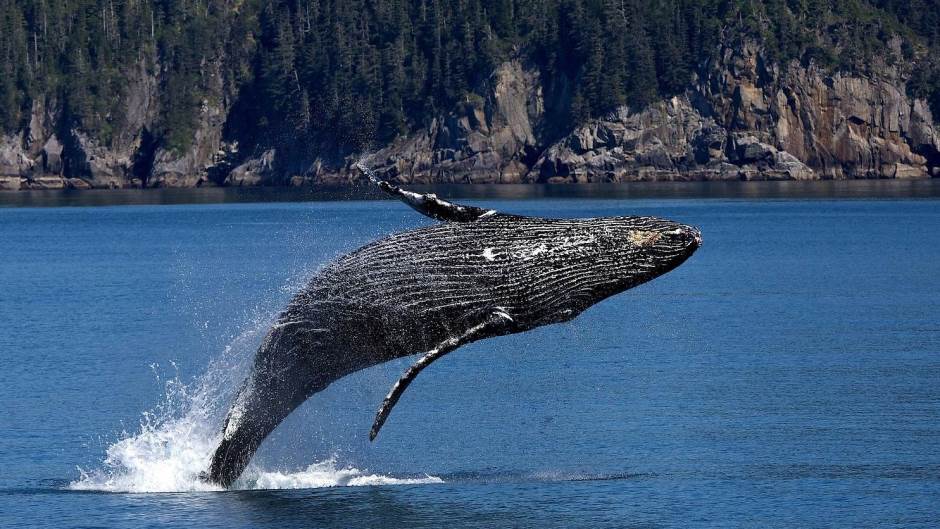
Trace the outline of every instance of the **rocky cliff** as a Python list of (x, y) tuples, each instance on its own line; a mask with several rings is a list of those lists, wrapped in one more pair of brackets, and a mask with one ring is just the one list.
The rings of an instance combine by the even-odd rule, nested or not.
[[(717, 180), (919, 178), (940, 177), (940, 134), (926, 102), (908, 97), (904, 72), (891, 65), (892, 52), (869, 75), (828, 72), (812, 63), (774, 64), (754, 40), (724, 44), (716, 58), (703, 66), (684, 93), (640, 108), (623, 107), (562, 133), (545, 108), (558, 102), (547, 102), (541, 74), (520, 58), (503, 63), (479, 87), (450, 113), (432, 118), (428, 125), (364, 156), (366, 161), (387, 179), (405, 183), (458, 182), (491, 183), (534, 182), (612, 182), (646, 180)], [(231, 148), (239, 139), (222, 137), (229, 105), (219, 74), (210, 73), (209, 96), (203, 102), (193, 143), (184, 153), (165, 150), (151, 140), (150, 129), (159, 109), (156, 77), (142, 66), (126, 91), (126, 117), (109, 146), (101, 146), (81, 131), (63, 128), (59, 103), (49, 99), (34, 104), (28, 126), (20, 133), (0, 137), (0, 189), (44, 189), (226, 185), (341, 184), (361, 177), (352, 167), (357, 155), (337, 165), (328, 155), (307, 160), (280, 160), (276, 148), (244, 158)]]
[[(648, 180), (774, 180), (880, 178), (926, 178), (940, 175), (940, 136), (926, 102), (907, 96), (903, 76), (893, 66), (879, 65), (879, 77), (826, 72), (813, 64), (772, 64), (755, 42), (741, 42), (723, 47), (718, 60), (706, 66), (686, 93), (639, 109), (623, 106), (604, 118), (587, 122), (560, 139), (544, 135), (544, 102), (537, 75), (514, 62), (497, 70), (485, 104), (435, 123), (429, 129), (374, 154), (367, 160), (385, 172), (386, 177), (403, 182), (610, 182)], [(321, 178), (325, 180), (346, 175), (341, 171)]]
[(211, 82), (208, 92), (215, 103), (205, 98), (199, 112), (194, 139), (184, 153), (163, 149), (153, 141), (152, 132), (159, 110), (157, 74), (141, 63), (131, 76), (123, 97), (124, 114), (108, 145), (104, 145), (82, 130), (67, 126), (62, 103), (52, 97), (34, 101), (27, 127), (19, 133), (0, 136), (0, 189), (75, 189), (145, 187), (194, 187), (209, 183), (209, 172), (220, 160), (222, 144), (222, 130), (227, 110), (221, 81), (212, 64), (207, 66)]

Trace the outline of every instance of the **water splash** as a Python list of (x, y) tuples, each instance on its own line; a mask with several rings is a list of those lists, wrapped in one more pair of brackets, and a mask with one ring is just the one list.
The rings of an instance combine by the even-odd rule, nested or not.
[(377, 474), (370, 474), (352, 467), (338, 468), (334, 459), (330, 459), (325, 461), (313, 464), (303, 471), (291, 473), (271, 472), (260, 472), (248, 478), (249, 488), (258, 489), (282, 489), (317, 488), (343, 486), (365, 486), (444, 483), (441, 478), (428, 475), (421, 477), (395, 477)]
[(145, 418), (142, 422), (140, 433), (119, 440), (109, 447), (102, 468), (89, 471), (79, 469), (81, 477), (68, 485), (71, 490), (96, 490), (114, 492), (174, 492), (220, 490), (218, 486), (199, 480), (199, 473), (206, 468), (218, 433), (208, 429), (205, 422), (190, 414), (175, 420), (162, 423), (151, 423)]
[[(229, 344), (221, 355), (211, 361), (205, 373), (191, 384), (182, 383), (178, 374), (165, 382), (165, 400), (153, 410), (143, 414), (139, 431), (134, 434), (125, 433), (107, 448), (101, 467), (89, 470), (79, 468), (80, 477), (67, 485), (70, 490), (139, 493), (211, 491), (223, 490), (219, 486), (201, 480), (199, 475), (208, 468), (212, 453), (220, 440), (222, 421), (235, 391), (246, 374), (260, 335), (271, 325), (271, 317), (257, 317)], [(266, 471), (251, 465), (234, 487), (241, 489), (271, 489), (428, 483), (440, 483), (440, 479), (432, 476), (399, 478), (364, 472), (351, 466), (339, 467), (334, 459), (328, 459), (296, 472)]]
[[(68, 485), (72, 490), (97, 490), (119, 492), (165, 492), (219, 490), (217, 486), (202, 481), (198, 475), (207, 468), (209, 459), (220, 437), (219, 428), (225, 409), (240, 381), (245, 375), (259, 336), (270, 324), (270, 317), (256, 316), (225, 348), (223, 352), (211, 361), (205, 373), (189, 385), (182, 382), (177, 374), (166, 381), (164, 401), (154, 409), (143, 414), (139, 431), (135, 434), (125, 433), (107, 448), (106, 456), (101, 467), (93, 470), (79, 468), (80, 478)], [(152, 366), (159, 380), (158, 366)]]

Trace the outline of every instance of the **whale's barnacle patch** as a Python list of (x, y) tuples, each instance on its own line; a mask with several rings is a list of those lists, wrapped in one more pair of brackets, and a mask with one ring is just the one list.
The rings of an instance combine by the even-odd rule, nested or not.
[(628, 238), (630, 242), (638, 246), (646, 247), (655, 243), (661, 236), (660, 232), (640, 230), (633, 230), (628, 232)]

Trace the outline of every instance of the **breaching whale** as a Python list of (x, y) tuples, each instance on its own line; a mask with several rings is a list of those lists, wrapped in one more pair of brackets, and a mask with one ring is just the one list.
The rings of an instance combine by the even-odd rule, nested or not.
[(432, 362), (463, 345), (481, 339), (525, 331), (539, 326), (568, 321), (599, 301), (669, 272), (685, 261), (701, 244), (700, 232), (694, 227), (654, 217), (614, 217), (583, 219), (534, 218), (451, 203), (430, 194), (418, 194), (378, 180), (367, 168), (360, 167), (377, 184), (421, 213), (443, 222), (388, 236), (341, 257), (325, 267), (290, 302), (259, 346), (251, 371), (230, 408), (206, 478), (227, 488), (239, 477), (265, 437), (303, 401), (347, 374), (400, 357), (424, 353), (396, 382), (380, 406), (369, 435), (373, 441), (401, 395), (414, 378)]

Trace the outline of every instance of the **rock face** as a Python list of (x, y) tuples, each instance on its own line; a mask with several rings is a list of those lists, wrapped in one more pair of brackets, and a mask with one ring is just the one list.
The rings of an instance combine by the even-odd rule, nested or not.
[[(907, 97), (903, 78), (895, 68), (878, 64), (879, 77), (854, 76), (842, 73), (828, 74), (814, 65), (805, 66), (795, 62), (782, 67), (771, 62), (756, 43), (746, 41), (725, 45), (714, 62), (705, 66), (685, 94), (651, 104), (645, 110), (622, 107), (604, 118), (591, 120), (560, 138), (549, 136), (543, 95), (538, 73), (516, 60), (502, 65), (486, 84), (482, 101), (468, 101), (452, 114), (434, 120), (429, 128), (400, 140), (364, 159), (388, 179), (403, 182), (610, 182), (656, 180), (785, 180), (871, 178), (923, 178), (940, 175), (940, 137), (926, 102)], [(349, 165), (331, 170), (320, 167), (309, 179), (316, 182), (343, 182), (356, 176)]]
[(153, 122), (158, 112), (158, 82), (154, 74), (143, 64), (139, 64), (130, 79), (124, 103), (124, 118), (120, 126), (116, 128), (110, 145), (104, 145), (83, 131), (70, 128), (67, 136), (62, 140), (65, 145), (65, 175), (69, 177), (69, 186), (80, 189), (138, 187), (141, 183), (135, 179), (134, 166), (148, 128)]
[(652, 105), (642, 112), (630, 113), (629, 108), (623, 107), (605, 119), (595, 121), (578, 128), (567, 137), (548, 148), (526, 176), (525, 181), (552, 182), (593, 182), (707, 180), (746, 179), (806, 179), (815, 177), (813, 171), (793, 156), (759, 140), (753, 135), (729, 132), (710, 117), (706, 117), (690, 103), (688, 97), (676, 97)]
[[(4, 182), (17, 182), (16, 188), (19, 189), (19, 181), (31, 173), (35, 163), (28, 154), (23, 145), (22, 138), (16, 135), (4, 135), (0, 137), (0, 178), (4, 178)], [(12, 184), (4, 184), (8, 186), (12, 186)]]
[(128, 180), (133, 154), (132, 150), (119, 148), (111, 149), (100, 144), (94, 139), (79, 131), (72, 131), (73, 153), (69, 174), (87, 181), (92, 188), (116, 188), (125, 187), (124, 183)]
[(202, 105), (196, 130), (192, 144), (185, 152), (179, 153), (164, 149), (158, 149), (155, 155), (153, 167), (146, 183), (148, 187), (194, 187), (213, 184), (209, 178), (209, 170), (218, 160), (218, 155), (222, 142), (222, 129), (225, 118), (225, 110), (219, 105), (210, 105), (207, 99)]
[(63, 163), (62, 156), (64, 147), (53, 133), (45, 143), (42, 148), (42, 159), (43, 165), (48, 172), (55, 174), (61, 174), (63, 170)]
[(209, 177), (210, 168), (220, 160), (222, 144), (222, 132), (229, 106), (224, 91), (223, 82), (218, 63), (213, 63), (207, 67), (209, 74), (208, 97), (202, 101), (198, 113), (195, 133), (190, 146), (186, 151), (181, 153), (159, 148), (155, 152), (153, 166), (145, 184), (149, 187), (194, 187), (213, 184)]
[(208, 183), (208, 169), (216, 163), (221, 142), (222, 128), (227, 110), (220, 76), (214, 76), (209, 91), (210, 98), (221, 103), (210, 104), (208, 98), (203, 104), (198, 118), (194, 140), (189, 149), (181, 153), (166, 151), (153, 144), (150, 131), (159, 112), (158, 81), (155, 73), (142, 64), (130, 77), (130, 83), (125, 92), (125, 110), (123, 118), (115, 128), (110, 142), (106, 145), (82, 130), (70, 126), (64, 120), (61, 104), (53, 100), (34, 101), (28, 127), (18, 134), (0, 136), (0, 189), (83, 189), (100, 188), (194, 186)]
[[(546, 106), (563, 108), (565, 101), (546, 102), (540, 71), (518, 58), (503, 63), (475, 90), (482, 96), (468, 96), (449, 113), (431, 118), (429, 125), (363, 157), (383, 178), (402, 183), (462, 182), (475, 183), (555, 182), (610, 182), (660, 180), (772, 180), (940, 177), (940, 134), (926, 102), (908, 97), (903, 73), (888, 64), (875, 64), (878, 76), (827, 72), (813, 64), (774, 64), (755, 41), (726, 42), (711, 62), (702, 66), (685, 93), (638, 108), (624, 107), (559, 134), (562, 125), (551, 121), (563, 112), (546, 112)], [(54, 99), (34, 102), (27, 129), (0, 137), (0, 189), (163, 187), (343, 184), (362, 177), (354, 167), (358, 155), (338, 165), (328, 155), (308, 160), (277, 160), (278, 150), (270, 149), (248, 159), (237, 157), (238, 138), (223, 138), (223, 128), (231, 106), (217, 65), (207, 64), (207, 96), (199, 110), (193, 141), (185, 153), (163, 149), (150, 133), (159, 111), (159, 82), (153, 70), (141, 65), (126, 92), (126, 115), (107, 146), (62, 123), (61, 105)]]
[(252, 158), (240, 165), (234, 168), (226, 177), (224, 184), (228, 186), (236, 186), (236, 187), (260, 185), (273, 176), (273, 164), (276, 153), (276, 150), (268, 150), (260, 158)]
[(375, 167), (378, 175), (405, 183), (458, 182), (476, 183), (517, 182), (529, 171), (529, 167), (537, 154), (541, 143), (539, 134), (544, 125), (544, 103), (538, 71), (525, 67), (521, 61), (513, 60), (501, 65), (484, 85), (485, 98), (465, 100), (454, 113), (433, 120), (431, 126), (417, 134), (404, 138), (366, 158), (366, 162)]
[(794, 62), (783, 68), (768, 63), (757, 45), (751, 41), (735, 46), (725, 46), (719, 59), (696, 89), (709, 102), (716, 118), (733, 131), (749, 131), (758, 139), (792, 155), (812, 168), (820, 178), (864, 178), (927, 177), (932, 169), (940, 164), (937, 155), (940, 143), (926, 102), (911, 99), (905, 94), (904, 84), (894, 67), (880, 66), (881, 78), (858, 77), (840, 73), (828, 75), (813, 65), (806, 67)]

